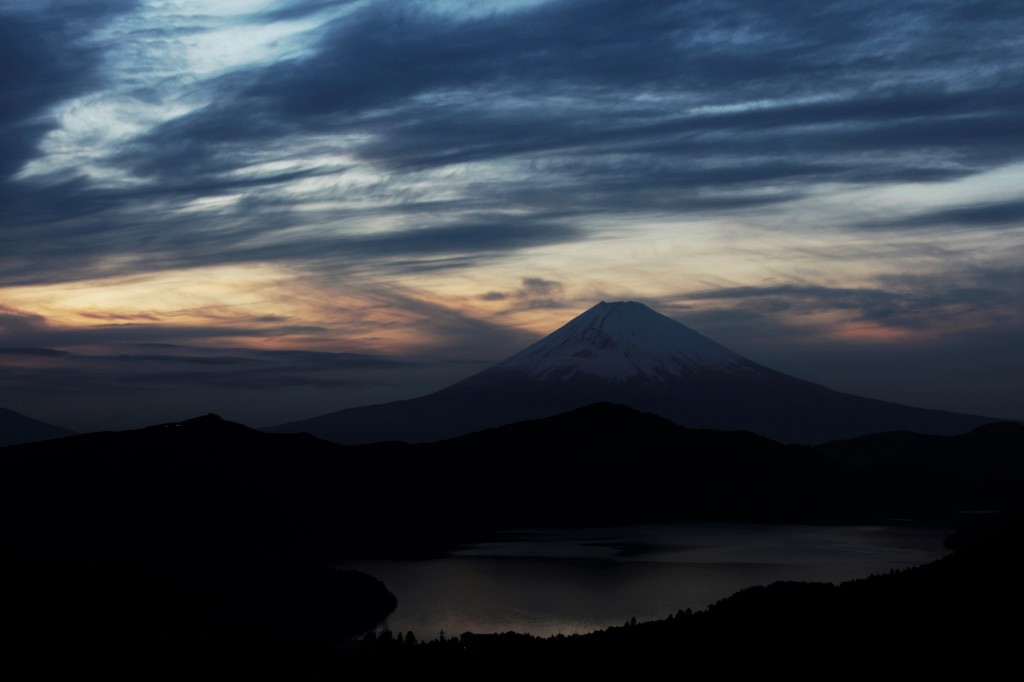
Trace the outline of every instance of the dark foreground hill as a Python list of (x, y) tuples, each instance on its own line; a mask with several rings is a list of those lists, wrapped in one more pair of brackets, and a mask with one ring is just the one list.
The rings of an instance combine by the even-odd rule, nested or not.
[[(306, 435), (262, 433), (212, 416), (133, 431), (93, 434), (0, 449), (0, 508), (7, 551), (35, 557), (82, 557), (94, 562), (215, 556), (228, 560), (330, 560), (348, 556), (424, 554), (506, 528), (695, 521), (802, 522), (857, 522), (896, 517), (947, 521), (964, 510), (1015, 510), (1024, 478), (1024, 426), (1011, 424), (989, 426), (960, 437), (879, 436), (860, 445), (855, 441), (819, 449), (781, 444), (749, 433), (685, 429), (663, 418), (601, 403), (554, 417), (502, 427), (439, 443), (416, 445), (389, 443), (344, 448)], [(877, 439), (929, 444), (936, 454), (873, 456)]]
[(40, 679), (88, 674), (141, 679), (296, 673), (302, 676), (317, 667), (315, 651), (376, 626), (395, 608), (395, 599), (377, 579), (356, 572), (335, 570), (327, 559), (353, 551), (363, 524), (340, 521), (366, 509), (364, 502), (344, 495), (355, 487), (337, 447), (307, 436), (272, 436), (212, 417), (118, 433), (97, 433), (0, 449), (0, 559), (5, 575), (0, 591), (8, 670), (29, 669)]
[[(486, 532), (514, 527), (693, 521), (807, 522), (864, 521), (893, 516), (949, 520), (962, 510), (1018, 508), (1024, 428), (1018, 425), (990, 426), (958, 438), (925, 439), (936, 456), (903, 457), (895, 443), (890, 457), (880, 459), (848, 442), (825, 450), (780, 444), (749, 433), (688, 430), (662, 418), (620, 406), (603, 404), (428, 445), (389, 443), (344, 448), (306, 435), (266, 434), (212, 416), (128, 432), (91, 434), (0, 449), (0, 557), (8, 575), (3, 587), (5, 629), (20, 633), (13, 646), (38, 661), (107, 667), (125, 661), (146, 672), (193, 670), (208, 655), (230, 673), (273, 670), (286, 676), (304, 676), (340, 665), (328, 642), (381, 620), (395, 605), (385, 587), (365, 576), (338, 574), (329, 563), (341, 557), (422, 555), (482, 537)], [(907, 444), (920, 441), (904, 435), (882, 435)]]
[(172, 559), (168, 564), (136, 563), (103, 566), (5, 560), (0, 621), (4, 627), (4, 668), (9, 671), (32, 671), (28, 679), (116, 678), (121, 679), (303, 679), (315, 677), (331, 654), (332, 644), (364, 633), (384, 620), (396, 608), (395, 598), (379, 580), (359, 572), (335, 570), (331, 565), (300, 561), (184, 562)]
[[(379, 615), (393, 608), (379, 583), (363, 575), (339, 576), (326, 571), (283, 571), (246, 575), (224, 593), (201, 587), (190, 593), (171, 592), (130, 571), (103, 574), (91, 569), (73, 573), (10, 573), (21, 589), (5, 601), (4, 622), (8, 627), (6, 664), (13, 670), (30, 668), (43, 678), (102, 675), (106, 678), (346, 679), (355, 674), (487, 675), (562, 670), (577, 675), (619, 670), (621, 674), (659, 675), (674, 670), (687, 676), (758, 676), (783, 674), (789, 679), (892, 673), (922, 676), (953, 674), (985, 679), (1001, 676), (1017, 662), (1019, 638), (1016, 620), (1024, 607), (1024, 591), (1019, 576), (1024, 538), (1019, 524), (932, 564), (840, 584), (786, 582), (745, 589), (699, 612), (680, 611), (661, 621), (626, 624), (589, 634), (541, 639), (522, 633), (483, 635), (460, 633), (448, 639), (417, 643), (413, 635), (364, 638), (342, 645), (345, 632), (356, 632), (368, 624), (345, 620), (353, 611)], [(266, 590), (277, 584), (289, 585), (289, 590)], [(294, 601), (316, 607), (295, 608)]]
[[(949, 521), (959, 510), (1011, 510), (1018, 509), (1024, 474), (1024, 425), (1009, 423), (986, 426), (959, 437), (920, 437), (943, 448), (943, 457), (903, 457), (894, 450), (890, 459), (872, 457), (873, 440), (840, 446), (863, 454), (840, 460), (835, 449), (781, 444), (748, 432), (686, 429), (660, 417), (612, 404), (597, 404), (550, 418), (522, 422), (420, 447), (435, 467), (445, 467), (444, 491), (495, 527), (662, 522), (666, 521), (849, 522), (898, 517)], [(907, 445), (918, 441), (906, 436)]]
[[(396, 489), (403, 476), (391, 473), (385, 461), (366, 460), (363, 455), (303, 434), (270, 435), (211, 416), (124, 432), (101, 432), (1, 449), (0, 507), (3, 511), (7, 546), (27, 555), (43, 557), (82, 556), (93, 562), (114, 563), (126, 560), (166, 561), (170, 558), (211, 557), (226, 560), (324, 560), (361, 553), (386, 542), (379, 536), (382, 528), (390, 529), (386, 541), (398, 546), (415, 545), (416, 538), (431, 535), (426, 522), (412, 516), (398, 523), (386, 512), (373, 509)], [(406, 457), (407, 446), (397, 444), (387, 449), (391, 456)], [(404, 504), (415, 504), (423, 494), (408, 488)]]

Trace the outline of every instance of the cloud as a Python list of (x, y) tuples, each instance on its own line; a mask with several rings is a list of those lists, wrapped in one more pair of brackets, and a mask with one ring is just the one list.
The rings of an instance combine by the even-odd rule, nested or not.
[[(986, 0), (939, 4), (856, 0), (829, 2), (556, 0), (481, 6), (477, 3), (277, 1), (190, 14), (174, 3), (9, 0), (0, 11), (0, 59), (7, 65), (0, 83), (0, 286), (58, 283), (105, 286), (112, 277), (184, 270), (199, 278), (221, 266), (258, 263), (275, 276), (306, 278), (309, 297), (376, 296), (376, 306), (295, 317), (268, 306), (237, 318), (188, 321), (94, 306), (91, 329), (66, 328), (28, 309), (0, 309), (0, 342), (8, 349), (62, 349), (81, 344), (244, 342), (278, 334), (348, 343), (356, 326), (367, 340), (421, 324), (425, 346), (475, 356), (527, 340), (497, 322), (520, 310), (565, 306), (580, 290), (617, 289), (657, 295), (675, 283), (610, 282), (622, 273), (673, 272), (665, 254), (689, 249), (677, 272), (690, 291), (657, 300), (723, 329), (786, 335), (794, 329), (821, 331), (836, 320), (911, 333), (1013, 324), (1022, 289), (1006, 264), (1019, 248), (1023, 209), (1017, 191), (980, 186), (995, 171), (1024, 163), (1019, 123), (1024, 117), (1024, 18), (1014, 3)], [(213, 353), (201, 360), (123, 360), (157, 385), (171, 385), (171, 367), (226, 372), (193, 380), (242, 386)], [(870, 229), (888, 229), (886, 246), (864, 246)], [(458, 306), (471, 300), (494, 317), (481, 321)], [(522, 280), (487, 279), (496, 264)], [(987, 235), (966, 246), (955, 237), (967, 230)], [(691, 282), (711, 271), (716, 280), (702, 292)], [(20, 351), (3, 355), (24, 362), (48, 359)], [(458, 292), (454, 282), (501, 282)], [(579, 256), (546, 259), (565, 247), (579, 247)]]
[(510, 296), (507, 294), (502, 292), (494, 291), (489, 291), (479, 296), (480, 300), (489, 301), (500, 301), (505, 300)]
[[(857, 146), (987, 146), (991, 154), (1000, 154), (999, 142), (1013, 136), (1012, 123), (1020, 112), (1019, 79), (1008, 69), (997, 77), (977, 77), (977, 70), (1007, 56), (1021, 21), (947, 9), (926, 15), (880, 3), (839, 3), (820, 13), (805, 12), (796, 2), (787, 16), (752, 3), (633, 3), (628, 10), (613, 2), (553, 2), (513, 12), (466, 19), (433, 13), (416, 4), (374, 3), (326, 26), (312, 55), (232, 77), (228, 97), (153, 134), (151, 142), (202, 157), (235, 141), (279, 139), (297, 131), (364, 131), (372, 133), (359, 153), (371, 162), (423, 168), (531, 153), (613, 147), (641, 151), (652, 143), (665, 152), (710, 144), (741, 145), (750, 153), (798, 152), (797, 140), (813, 141), (817, 151), (850, 151)], [(951, 52), (955, 36), (968, 40), (977, 30), (986, 32), (989, 40), (969, 51)], [(766, 132), (776, 139), (758, 140)]]
[(565, 297), (565, 289), (562, 282), (534, 276), (532, 277), (522, 277), (520, 288), (509, 292), (489, 291), (476, 297), (480, 300), (488, 302), (508, 302), (501, 311), (501, 315), (507, 315), (525, 310), (542, 309), (555, 309), (569, 307)]
[(266, 327), (241, 325), (219, 325), (199, 326), (164, 324), (111, 324), (77, 328), (52, 326), (31, 328), (4, 334), (5, 342), (13, 345), (80, 346), (96, 344), (137, 343), (165, 342), (177, 340), (222, 339), (229, 338), (271, 338), (275, 336), (303, 335), (323, 333), (329, 330), (323, 327), (307, 325), (282, 325), (270, 328)]
[(862, 329), (879, 332), (874, 336), (891, 340), (901, 337), (882, 334), (883, 330), (902, 331), (914, 334), (906, 339), (920, 339), (922, 335), (951, 335), (973, 330), (1024, 329), (1024, 317), (1018, 304), (1024, 293), (1024, 276), (1014, 267), (953, 268), (943, 271), (879, 275), (872, 286), (848, 287), (803, 283), (726, 287), (686, 292), (666, 298), (661, 304), (682, 316), (729, 330), (729, 334), (764, 334), (770, 326), (774, 335), (811, 333), (819, 337), (834, 337), (837, 331), (859, 323), (869, 325)]
[[(25, 284), (83, 279), (225, 263), (296, 262), (308, 268), (373, 269), (384, 272), (408, 272), (469, 267), (518, 250), (582, 240), (588, 236), (582, 229), (569, 224), (517, 216), (485, 214), (450, 224), (434, 225), (369, 234), (301, 234), (252, 245), (268, 230), (260, 223), (247, 220), (245, 214), (226, 213), (208, 216), (200, 223), (191, 215), (147, 216), (110, 215), (102, 211), (94, 216), (85, 215), (62, 227), (59, 239), (23, 244), (21, 261), (9, 264), (0, 277), (1, 284)], [(132, 254), (111, 265), (109, 256), (120, 253)], [(37, 263), (43, 259), (54, 269), (40, 270)]]
[(49, 108), (61, 101), (98, 86), (102, 78), (102, 52), (80, 38), (116, 13), (130, 10), (135, 2), (73, 2), (5, 3), (0, 10), (0, 63), (6, 65), (0, 72), (0, 178), (7, 178), (36, 153), (36, 147), (41, 137), (55, 124), (46, 117)]
[(128, 387), (139, 386), (158, 388), (171, 386), (189, 389), (211, 388), (249, 389), (269, 391), (295, 387), (335, 387), (358, 388), (387, 381), (387, 373), (406, 363), (392, 358), (362, 354), (290, 351), (272, 351), (238, 348), (209, 348), (166, 345), (160, 348), (161, 353), (145, 352), (143, 346), (137, 349), (144, 352), (123, 353), (115, 356), (78, 356), (78, 361), (109, 373), (114, 383)]
[[(122, 352), (110, 354), (30, 348), (0, 348), (0, 357), (6, 357), (0, 375), (0, 404), (38, 405), (39, 414), (54, 413), (50, 420), (86, 428), (109, 427), (122, 428), (142, 426), (178, 415), (184, 417), (217, 408), (257, 426), (272, 415), (294, 414), (294, 418), (308, 415), (314, 410), (325, 411), (345, 402), (394, 390), (397, 375), (408, 377), (437, 371), (437, 366), (409, 364), (390, 357), (343, 353), (263, 350), (235, 347), (207, 347), (192, 345), (126, 343), (114, 346)], [(291, 404), (278, 404), (283, 399)]]
[(265, 21), (292, 20), (335, 10), (344, 6), (358, 3), (361, 0), (281, 0), (260, 14), (260, 18)]
[(49, 345), (41, 339), (49, 330), (48, 321), (44, 316), (4, 305), (0, 303), (0, 344), (9, 347), (24, 347), (29, 348)]
[(0, 347), (0, 354), (45, 357), (59, 357), (69, 355), (66, 351), (44, 348), (7, 347)]
[(1010, 201), (979, 203), (934, 210), (910, 216), (862, 222), (859, 226), (871, 228), (939, 228), (948, 226), (990, 228), (1019, 228), (1024, 226), (1024, 200), (1012, 200)]
[[(123, 272), (255, 259), (330, 261), (345, 253), (413, 273), (465, 267), (524, 248), (583, 239), (588, 216), (659, 212), (695, 217), (727, 215), (781, 207), (831, 183), (874, 184), (952, 180), (1019, 159), (1022, 72), (1018, 49), (1023, 20), (999, 3), (972, 3), (928, 9), (865, 0), (835, 3), (811, 11), (799, 1), (767, 8), (756, 2), (620, 3), (607, 0), (568, 0), (476, 14), (434, 11), (429, 3), (359, 3), (285, 2), (232, 21), (255, 30), (300, 19), (308, 29), (288, 34), (298, 49), (190, 76), (188, 95), (175, 94), (183, 75), (104, 95), (136, 103), (148, 95), (185, 109), (103, 152), (105, 181), (67, 171), (0, 184), (6, 210), (0, 228), (16, 246), (18, 259), (0, 256), (7, 283), (93, 276), (116, 262)], [(36, 154), (39, 138), (54, 125), (37, 118), (56, 103), (104, 86), (104, 59), (123, 58), (96, 28), (134, 5), (74, 3), (72, 14), (19, 12), (5, 15), (11, 63), (26, 61), (25, 71), (10, 70), (4, 98), (12, 125), (36, 132), (2, 136), (15, 147), (0, 153), (11, 171)], [(160, 17), (180, 23), (148, 27), (172, 47), (185, 30), (193, 42), (219, 26), (169, 14)], [(364, 235), (375, 220), (385, 220), (393, 229), (380, 236)], [(76, 29), (90, 40), (68, 38)], [(338, 226), (325, 238), (323, 225)]]

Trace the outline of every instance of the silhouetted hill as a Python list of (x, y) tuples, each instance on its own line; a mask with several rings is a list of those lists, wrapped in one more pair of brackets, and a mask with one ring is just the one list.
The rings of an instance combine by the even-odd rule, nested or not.
[(63, 437), (74, 435), (75, 432), (58, 426), (27, 417), (9, 409), (0, 408), (0, 447)]
[(1021, 492), (1024, 488), (1024, 425), (1013, 422), (999, 422), (982, 426), (962, 435), (946, 437), (900, 432), (874, 434), (855, 439), (824, 444), (816, 448), (828, 457), (853, 469), (871, 470), (881, 468), (893, 468), (941, 472), (985, 488), (993, 500), (998, 500), (998, 506), (1005, 511), (1021, 511)]
[[(330, 651), (330, 643), (371, 629), (395, 608), (395, 599), (379, 581), (363, 574), (335, 570), (326, 560), (358, 546), (362, 524), (338, 521), (366, 511), (366, 500), (347, 498), (349, 471), (335, 446), (308, 436), (271, 436), (211, 416), (121, 433), (94, 433), (0, 450), (0, 508), (4, 541), (0, 553), (5, 571), (2, 617), (9, 651), (40, 678), (86, 674), (153, 677), (298, 675), (311, 678)], [(361, 535), (376, 540), (376, 530)]]
[(5, 632), (5, 668), (10, 671), (31, 671), (31, 679), (59, 679), (100, 676), (104, 679), (181, 679), (185, 678), (268, 679), (314, 678), (331, 657), (332, 644), (374, 628), (394, 610), (397, 601), (381, 582), (365, 574), (311, 562), (234, 562), (148, 563), (107, 566), (5, 561), (0, 620)]
[[(16, 524), (9, 524), (10, 545), (39, 556), (74, 554), (112, 562), (121, 557), (160, 557), (217, 556), (229, 559), (325, 559), (366, 551), (386, 551), (385, 544), (417, 546), (418, 537), (432, 541), (435, 535), (419, 517), (404, 519), (401, 526), (388, 520), (388, 512), (372, 512), (400, 484), (402, 472), (390, 472), (383, 462), (363, 462), (360, 455), (305, 434), (267, 434), (211, 416), (124, 432), (100, 432), (3, 449), (2, 506)], [(417, 503), (417, 491), (405, 485), (408, 505)], [(397, 456), (409, 446), (393, 444), (388, 451)], [(385, 538), (378, 531), (384, 527), (392, 529)]]
[[(418, 447), (433, 454), (431, 462), (448, 461), (446, 497), (467, 500), (476, 517), (504, 527), (680, 521), (849, 522), (888, 517), (950, 519), (957, 511), (982, 508), (1011, 509), (1017, 498), (1009, 481), (1020, 460), (996, 455), (984, 475), (968, 476), (955, 468), (895, 460), (854, 467), (824, 457), (816, 448), (781, 444), (751, 433), (686, 429), (660, 417), (617, 405), (597, 404), (557, 416), (483, 431), (468, 436)], [(949, 458), (985, 460), (980, 443), (975, 443)], [(1008, 441), (1024, 447), (1024, 437)]]
[(500, 425), (555, 415), (596, 402), (613, 402), (664, 417), (685, 427), (724, 430), (747, 430), (783, 442), (809, 444), (898, 429), (946, 435), (958, 434), (994, 420), (986, 417), (919, 408), (841, 393), (776, 371), (741, 356), (681, 324), (637, 302), (600, 303), (541, 340), (492, 367), (444, 389), (419, 398), (358, 407), (269, 428), (272, 432), (308, 432), (337, 443), (354, 444), (391, 439), (425, 443)]
[(832, 489), (840, 479), (840, 468), (808, 448), (785, 446), (751, 433), (685, 429), (661, 417), (610, 404), (597, 404), (552, 417), (519, 423), (421, 447), (436, 459), (450, 459), (449, 495), (469, 496), (466, 505), (479, 517), (494, 519), (490, 524), (509, 527), (661, 522), (671, 520), (747, 520), (778, 521), (827, 515), (816, 489)]
[(32, 556), (75, 555), (108, 562), (141, 557), (217, 556), (232, 559), (331, 559), (346, 556), (422, 554), (506, 528), (687, 521), (854, 522), (889, 517), (948, 520), (959, 510), (1010, 509), (1019, 502), (1021, 429), (991, 427), (968, 436), (927, 440), (942, 457), (877, 459), (864, 453), (865, 464), (854, 464), (857, 442), (830, 446), (829, 453), (844, 451), (843, 461), (806, 446), (786, 446), (750, 433), (685, 429), (663, 418), (615, 405), (602, 404), (432, 444), (383, 443), (345, 448), (302, 434), (267, 434), (211, 416), (132, 431), (95, 433), (3, 449), (0, 497), (8, 548)]

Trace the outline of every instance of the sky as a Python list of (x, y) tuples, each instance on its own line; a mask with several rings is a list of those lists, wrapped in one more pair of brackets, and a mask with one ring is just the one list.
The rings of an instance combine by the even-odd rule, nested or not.
[(355, 406), (420, 395), (475, 373), (548, 333), (601, 300), (639, 300), (760, 363), (839, 390), (913, 405), (1024, 419), (1024, 8), (1018, 0), (671, 1), (549, 0), (3, 0), (0, 20), (0, 406), (78, 430), (142, 426), (212, 412), (258, 427)]

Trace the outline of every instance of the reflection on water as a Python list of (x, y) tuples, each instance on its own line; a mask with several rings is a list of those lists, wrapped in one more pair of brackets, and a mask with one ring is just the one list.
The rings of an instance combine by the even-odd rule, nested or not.
[(473, 545), (439, 559), (410, 561), (363, 561), (346, 564), (380, 578), (398, 598), (398, 608), (386, 622), (393, 632), (413, 631), (419, 639), (433, 639), (442, 629), (447, 634), (517, 631), (540, 635), (583, 633), (622, 623), (635, 616), (639, 621), (662, 618), (682, 608), (700, 609), (745, 587), (781, 580), (842, 581), (932, 561), (946, 554), (941, 542), (950, 529), (912, 526), (863, 526), (849, 527), (689, 524), (674, 526), (647, 526), (510, 533), (499, 541)]

